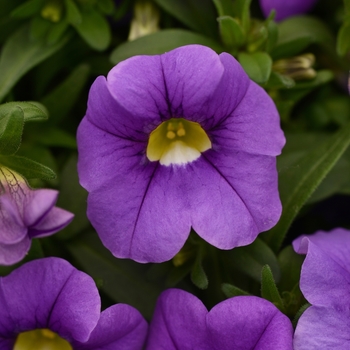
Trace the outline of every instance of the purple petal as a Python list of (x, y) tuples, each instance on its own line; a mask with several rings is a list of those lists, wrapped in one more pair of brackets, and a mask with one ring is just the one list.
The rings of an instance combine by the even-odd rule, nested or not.
[(292, 350), (292, 340), (293, 330), (292, 325), (288, 317), (283, 314), (271, 303), (264, 299), (252, 296), (242, 296), (228, 299), (215, 306), (209, 313), (207, 317), (207, 325), (211, 342), (217, 350), (228, 350), (232, 349), (243, 350)]
[(63, 209), (57, 207), (53, 207), (39, 222), (37, 222), (35, 226), (30, 228), (28, 233), (31, 238), (45, 237), (59, 231), (68, 225), (74, 218), (74, 214), (71, 213)]
[(206, 320), (206, 316), (208, 312), (206, 308), (198, 298), (187, 292), (175, 289), (169, 289), (161, 294), (158, 299), (150, 327), (146, 349), (151, 350), (165, 349), (168, 350), (189, 350), (194, 349), (209, 350), (213, 348), (207, 343)]
[(106, 247), (116, 256), (120, 258), (131, 258), (139, 262), (158, 262), (171, 259), (180, 249), (189, 235), (191, 225), (188, 208), (186, 189), (183, 184), (183, 178), (189, 174), (184, 167), (164, 167), (156, 163), (148, 166), (131, 169), (129, 173), (114, 177), (111, 181), (89, 194), (88, 201), (88, 216)]
[(260, 6), (266, 18), (270, 13), (273, 8), (276, 12), (275, 20), (279, 21), (289, 17), (305, 13), (309, 11), (316, 4), (317, 0), (260, 0)]
[(222, 78), (224, 72), (224, 68), (217, 54), (212, 50), (207, 47), (198, 45), (191, 45), (180, 47), (165, 54), (160, 56), (164, 78), (165, 89), (166, 93), (165, 98), (171, 111), (171, 117), (182, 117), (189, 120), (202, 123), (203, 118), (203, 110), (202, 106), (206, 104), (208, 99), (213, 96)]
[(350, 328), (350, 315), (348, 303), (344, 303), (342, 307), (338, 308), (322, 307), (311, 306), (302, 314), (298, 322), (295, 332), (293, 346), (294, 344), (294, 350), (318, 350), (322, 349), (343, 350), (350, 348), (349, 330)]
[[(22, 218), (19, 213), (18, 208), (12, 199), (9, 194), (0, 194), (0, 222), (1, 226), (0, 235), (0, 244), (5, 246), (7, 244), (15, 244), (23, 240), (27, 233), (27, 228), (23, 222)], [(1, 260), (2, 255), (0, 255)]]
[(198, 161), (191, 164), (192, 174), (186, 176), (188, 187), (189, 198), (192, 209), (192, 225), (194, 229), (200, 236), (211, 244), (222, 249), (231, 249), (237, 246), (246, 245), (252, 242), (260, 232), (267, 230), (275, 225), (281, 215), (281, 206), (278, 193), (277, 182), (277, 172), (275, 168), (275, 158), (249, 155), (241, 152), (214, 152), (210, 149)]
[(83, 342), (87, 340), (98, 321), (100, 314), (100, 298), (96, 287), (92, 279), (86, 274), (77, 270), (67, 262), (58, 258), (47, 258), (30, 262), (13, 271), (9, 276), (0, 279), (0, 313), (5, 321), (0, 324), (0, 337), (8, 338), (22, 332), (39, 328), (48, 328), (69, 341), (74, 339)]
[[(78, 167), (80, 184), (85, 188), (90, 191), (94, 190), (103, 184), (110, 181), (111, 178), (120, 174), (126, 174), (137, 166), (141, 167), (150, 162), (146, 158), (146, 152), (147, 142), (137, 142), (116, 136), (102, 130), (84, 118), (79, 127), (77, 136), (79, 152)], [(116, 181), (115, 185), (119, 184)]]
[(48, 213), (55, 204), (57, 200), (58, 195), (58, 191), (49, 189), (44, 189), (32, 190), (28, 189), (20, 204), (23, 208), (23, 218), (24, 222), (27, 227), (34, 226)]
[(251, 82), (243, 99), (236, 109), (231, 112), (223, 122), (215, 126), (209, 133), (214, 148), (219, 151), (223, 149), (233, 152), (233, 150), (244, 151), (253, 154), (269, 155), (274, 156), (279, 155), (285, 143), (285, 138), (280, 126), (280, 119), (276, 108), (272, 100), (262, 88), (253, 82)]
[(16, 243), (12, 244), (1, 244), (0, 242), (0, 265), (11, 265), (16, 263), (23, 259), (26, 254), (29, 250), (31, 245), (31, 241), (28, 236), (24, 236), (24, 238), (20, 241)]
[(73, 343), (75, 350), (113, 350), (117, 349), (130, 350), (138, 350), (142, 349), (146, 339), (148, 326), (141, 314), (131, 306), (123, 304), (118, 304), (110, 307), (101, 313), (101, 316), (97, 325), (86, 343)]

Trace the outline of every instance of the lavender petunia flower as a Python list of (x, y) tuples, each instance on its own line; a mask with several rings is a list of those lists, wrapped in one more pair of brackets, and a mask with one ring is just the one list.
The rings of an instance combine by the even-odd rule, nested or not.
[(50, 344), (53, 349), (96, 350), (113, 350), (117, 349), (130, 350), (141, 350), (147, 334), (147, 323), (136, 309), (130, 306), (123, 304), (114, 305), (100, 313), (100, 298), (95, 284), (91, 277), (75, 268), (66, 261), (58, 258), (47, 258), (33, 261), (23, 265), (8, 276), (0, 278), (0, 350), (20, 350), (33, 341), (33, 349), (40, 349), (39, 344), (46, 349)]
[(48, 236), (62, 229), (72, 221), (74, 215), (67, 211), (54, 206), (58, 196), (58, 191), (47, 189), (40, 189), (34, 190), (29, 187), (23, 177), (8, 168), (0, 166), (0, 265), (11, 265), (21, 260), (29, 250), (31, 243), (31, 239)]
[(89, 191), (87, 214), (105, 246), (117, 257), (134, 259), (139, 262), (162, 262), (170, 259), (181, 249), (189, 234), (191, 227), (205, 240), (216, 247), (226, 249), (249, 244), (262, 232), (274, 226), (280, 217), (281, 209), (277, 185), (276, 156), (280, 153), (285, 141), (277, 111), (271, 99), (262, 88), (250, 80), (238, 62), (228, 53), (217, 54), (207, 47), (195, 45), (181, 47), (159, 56), (135, 56), (120, 63), (109, 72), (107, 79), (99, 76), (91, 87), (86, 115), (80, 124), (77, 135), (79, 155), (78, 170), (81, 184)]
[(292, 350), (292, 338), (293, 330), (290, 320), (271, 303), (264, 299), (253, 296), (241, 296), (228, 299), (218, 304), (208, 312), (206, 308), (198, 298), (187, 292), (175, 289), (171, 289), (162, 293), (158, 300), (150, 326), (146, 349), (151, 350), (165, 349), (170, 350), (254, 350)]
[(307, 301), (312, 304), (300, 317), (295, 331), (294, 350), (317, 350), (328, 349), (341, 350), (350, 348), (349, 334), (350, 330), (350, 248), (350, 231), (339, 228), (328, 232), (319, 231), (312, 235), (304, 235), (296, 239), (293, 243), (295, 251), (306, 256), (301, 272), (300, 287)]
[(276, 11), (276, 15), (275, 20), (279, 21), (292, 16), (303, 14), (307, 12), (312, 9), (312, 7), (316, 4), (317, 0), (260, 0), (260, 6), (265, 17), (268, 17), (272, 9)]

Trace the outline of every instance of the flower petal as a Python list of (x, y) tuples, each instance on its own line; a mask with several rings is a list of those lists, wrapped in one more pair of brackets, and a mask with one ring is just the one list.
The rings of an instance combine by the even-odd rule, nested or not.
[(251, 81), (243, 100), (241, 102), (224, 121), (216, 126), (208, 132), (213, 144), (213, 148), (219, 150), (223, 149), (244, 151), (253, 154), (269, 155), (274, 156), (279, 155), (285, 143), (285, 138), (283, 132), (280, 127), (280, 119), (276, 108), (272, 100), (262, 88), (255, 83)]
[(31, 241), (28, 236), (25, 235), (23, 239), (20, 241), (13, 244), (4, 244), (0, 243), (0, 265), (12, 265), (18, 262), (23, 259), (26, 254), (29, 250), (31, 245)]
[(124, 304), (118, 304), (110, 307), (102, 312), (98, 324), (91, 334), (89, 340), (85, 343), (79, 343), (73, 342), (74, 349), (79, 350), (113, 350), (117, 349), (130, 350), (138, 350), (142, 349), (146, 339), (148, 326), (147, 323), (139, 312), (131, 306)]
[(73, 339), (83, 342), (87, 340), (98, 321), (100, 314), (100, 298), (94, 282), (90, 276), (77, 270), (67, 262), (58, 258), (46, 258), (29, 262), (14, 271), (9, 275), (0, 279), (0, 313), (6, 322), (0, 323), (0, 337), (9, 338), (22, 332), (39, 328), (48, 328), (57, 333), (68, 341)]
[(214, 307), (207, 316), (207, 322), (209, 337), (213, 345), (213, 349), (222, 350), (228, 350), (232, 349), (243, 350), (292, 350), (292, 342), (293, 330), (292, 325), (288, 317), (283, 314), (271, 303), (264, 299), (253, 296), (238, 296), (224, 301)]
[(209, 350), (213, 348), (207, 343), (206, 324), (205, 318), (208, 312), (206, 308), (198, 298), (189, 293), (182, 290), (174, 289), (169, 289), (161, 294), (158, 299), (150, 327), (146, 350), (153, 350), (163, 349), (172, 350), (190, 350), (194, 349)]
[(335, 308), (312, 306), (307, 309), (301, 316), (298, 322), (295, 332), (293, 346), (294, 344), (294, 350), (316, 350), (323, 349), (342, 350), (350, 348), (349, 332), (350, 326), (349, 299), (340, 309)]
[(242, 152), (215, 152), (209, 149), (198, 161), (191, 164), (194, 173), (186, 176), (192, 209), (192, 227), (201, 237), (211, 244), (222, 249), (231, 249), (237, 246), (247, 245), (253, 241), (260, 232), (267, 230), (275, 225), (281, 215), (281, 204), (279, 198), (277, 184), (277, 172), (275, 166), (275, 158), (249, 155)]
[(294, 249), (298, 252), (307, 253), (306, 258), (303, 263), (300, 282), (301, 289), (307, 300), (314, 305), (325, 306), (333, 306), (342, 305), (345, 300), (350, 300), (350, 258), (349, 254), (350, 236), (350, 231), (339, 228), (329, 232), (319, 231), (312, 235), (304, 235), (293, 241)]
[(171, 259), (180, 249), (189, 235), (190, 229), (190, 221), (187, 200), (187, 194), (183, 185), (183, 177), (188, 173), (180, 168), (160, 166), (157, 162), (147, 166), (131, 169), (129, 173), (116, 176), (103, 186), (90, 193), (88, 199), (88, 216), (104, 244), (117, 258), (131, 258), (139, 262), (159, 262)]
[(78, 165), (79, 179), (82, 186), (90, 191), (95, 189), (107, 182), (116, 175), (123, 174), (127, 174), (133, 168), (137, 166), (141, 166), (150, 162), (146, 158), (146, 152), (147, 142), (136, 142), (118, 137), (102, 130), (94, 125), (88, 120), (84, 118), (79, 127), (77, 137), (79, 154)]

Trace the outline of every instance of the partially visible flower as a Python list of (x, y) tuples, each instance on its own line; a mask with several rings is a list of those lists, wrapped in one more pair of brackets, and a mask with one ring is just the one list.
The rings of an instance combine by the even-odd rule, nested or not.
[(87, 112), (78, 129), (77, 137), (79, 154), (78, 169), (80, 182), (89, 192), (87, 214), (105, 246), (117, 257), (134, 259), (139, 262), (159, 262), (171, 259), (181, 249), (189, 235), (191, 227), (206, 241), (221, 249), (228, 249), (252, 243), (259, 233), (273, 227), (279, 219), (281, 212), (277, 181), (276, 156), (280, 153), (285, 141), (276, 107), (265, 91), (250, 79), (236, 60), (227, 53), (217, 54), (209, 48), (198, 45), (188, 45), (158, 56), (135, 56), (120, 63), (110, 71), (107, 78), (98, 77), (92, 86), (89, 95)]
[(95, 284), (91, 277), (75, 268), (66, 261), (58, 258), (44, 258), (26, 263), (6, 277), (0, 278), (0, 349), (5, 350), (41, 349), (80, 350), (110, 350), (114, 349), (133, 350), (141, 350), (147, 334), (147, 323), (136, 309), (130, 306), (123, 304), (114, 305), (100, 313), (101, 301)]
[(11, 170), (3, 166), (0, 166), (0, 265), (11, 265), (21, 260), (29, 250), (31, 243), (31, 239), (48, 236), (62, 229), (72, 221), (74, 214), (55, 206), (58, 195), (58, 191), (50, 189), (40, 189), (34, 190), (30, 188), (23, 177)]
[(312, 305), (301, 315), (296, 328), (294, 340), (294, 350), (349, 349), (350, 347), (350, 265), (350, 231), (341, 228), (337, 228), (329, 232), (319, 231), (312, 235), (304, 235), (296, 239), (293, 243), (294, 250), (301, 254), (307, 254), (302, 266), (300, 284), (300, 288), (308, 302)]
[(131, 41), (146, 35), (154, 33), (159, 31), (159, 11), (152, 2), (148, 1), (137, 1), (134, 6), (134, 14), (133, 18), (131, 22), (129, 35), (127, 40)]
[(317, 0), (260, 0), (260, 6), (265, 17), (268, 17), (271, 11), (274, 10), (276, 11), (276, 15), (275, 20), (280, 21), (289, 17), (306, 13), (307, 12), (312, 9), (312, 7), (316, 4)]
[(264, 299), (253, 296), (240, 296), (228, 299), (214, 306), (209, 312), (198, 298), (187, 292), (175, 289), (171, 289), (162, 293), (157, 302), (155, 310), (150, 326), (146, 349), (151, 350), (165, 349), (170, 350), (229, 350), (233, 349), (238, 350), (292, 350), (292, 339), (293, 329), (290, 320), (271, 303)]
[(309, 53), (289, 58), (283, 59), (278, 60), (273, 63), (272, 69), (277, 72), (284, 75), (296, 80), (312, 79), (316, 77), (317, 73), (312, 67), (315, 62), (315, 57), (312, 53)]

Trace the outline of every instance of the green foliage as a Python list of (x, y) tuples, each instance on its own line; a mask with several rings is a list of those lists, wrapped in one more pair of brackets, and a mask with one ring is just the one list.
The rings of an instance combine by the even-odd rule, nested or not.
[(350, 12), (347, 16), (347, 17), (339, 31), (337, 39), (337, 52), (340, 56), (344, 56), (350, 49), (350, 39), (349, 41), (350, 35)]
[(229, 298), (237, 296), (245, 296), (250, 295), (249, 293), (233, 285), (227, 283), (223, 283), (221, 288), (226, 297)]
[(264, 52), (244, 53), (243, 52), (238, 55), (238, 59), (240, 63), (250, 78), (254, 81), (260, 84), (266, 83), (269, 79), (271, 71), (272, 64), (272, 60), (268, 54)]
[(238, 20), (229, 16), (218, 16), (219, 27), (221, 39), (225, 47), (229, 48), (240, 47), (244, 43), (245, 37), (243, 29)]

